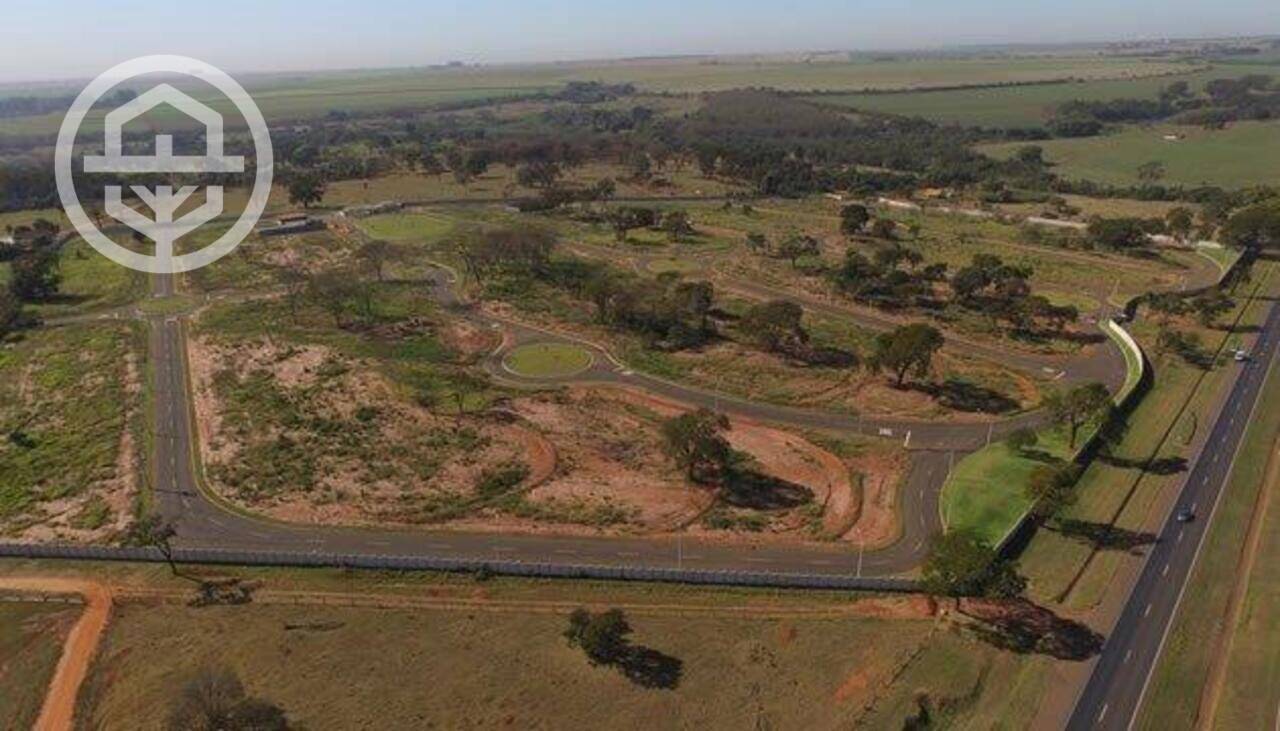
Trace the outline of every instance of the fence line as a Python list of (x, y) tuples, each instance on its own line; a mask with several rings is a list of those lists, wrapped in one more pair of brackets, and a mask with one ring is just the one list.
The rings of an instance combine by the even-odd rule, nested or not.
[[(175, 562), (187, 564), (452, 572), (457, 573), (479, 573), (523, 577), (593, 579), (731, 586), (863, 590), (893, 592), (916, 591), (916, 582), (905, 579), (865, 577), (830, 574), (685, 569), (623, 565), (575, 564), (424, 556), (314, 553), (193, 548), (176, 548), (172, 551)], [(158, 563), (166, 560), (161, 551), (151, 547), (120, 547), (47, 544), (0, 544), (0, 558), (95, 560)]]

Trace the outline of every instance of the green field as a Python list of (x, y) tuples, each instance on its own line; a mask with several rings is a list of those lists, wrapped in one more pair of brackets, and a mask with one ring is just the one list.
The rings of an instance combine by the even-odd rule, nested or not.
[(1072, 100), (1101, 101), (1125, 98), (1155, 98), (1162, 88), (1175, 81), (1186, 81), (1196, 90), (1212, 79), (1240, 76), (1253, 73), (1279, 74), (1280, 66), (1260, 64), (1221, 66), (1175, 74), (1110, 80), (1096, 80), (1011, 87), (868, 94), (826, 95), (813, 97), (814, 101), (860, 110), (921, 117), (942, 123), (999, 128), (1037, 127), (1048, 121), (1057, 106)]
[[(147, 284), (146, 275), (118, 265), (99, 253), (78, 237), (63, 248), (59, 262), (60, 283), (58, 293), (48, 300), (31, 305), (31, 311), (42, 318), (49, 319), (127, 305), (138, 301), (145, 295)], [(0, 262), (0, 283), (7, 281), (9, 271), (7, 262)]]
[[(1138, 168), (1148, 162), (1161, 162), (1165, 167), (1167, 175), (1159, 182), (1189, 186), (1212, 185), (1230, 189), (1280, 183), (1280, 122), (1240, 122), (1221, 130), (1176, 126), (1130, 127), (1113, 134), (1088, 138), (1051, 140), (1039, 143), (1058, 175), (1068, 179), (1080, 179), (1116, 185), (1135, 185), (1140, 183), (1137, 173)], [(981, 151), (999, 158), (1010, 156), (1023, 145), (1017, 144), (984, 145)], [(1186, 138), (1176, 141), (1163, 140), (1164, 134), (1181, 134)]]
[(63, 640), (81, 610), (59, 604), (15, 603), (0, 603), (0, 711), (0, 730), (17, 731), (30, 728), (38, 715), (62, 648)]
[[(1209, 729), (1267, 728), (1274, 720), (1280, 696), (1280, 545), (1280, 486), (1267, 472), (1280, 432), (1280, 377), (1273, 371), (1242, 446), (1167, 641), (1137, 727), (1151, 729), (1191, 728), (1187, 721), (1210, 712), (1199, 705), (1216, 651), (1231, 643), (1226, 680)], [(1238, 572), (1251, 521), (1262, 519), (1262, 537), (1251, 575), (1243, 578)], [(1222, 624), (1236, 581), (1249, 581), (1239, 624), (1224, 628)], [(1255, 515), (1262, 490), (1271, 490), (1271, 501), (1264, 518)]]
[(559, 343), (535, 343), (515, 348), (505, 357), (503, 363), (506, 368), (518, 375), (536, 378), (559, 378), (571, 376), (581, 372), (591, 366), (593, 359), (589, 352), (575, 345)]
[[(891, 59), (854, 58), (833, 54), (810, 64), (798, 58), (762, 57), (715, 58), (707, 57), (508, 66), (388, 70), (246, 76), (242, 81), (269, 122), (318, 117), (333, 111), (365, 113), (515, 97), (557, 90), (569, 81), (597, 81), (635, 84), (643, 91), (694, 93), (748, 87), (771, 87), (789, 91), (904, 89), (935, 86), (1021, 82), (1074, 78), (1115, 79), (1175, 72), (1185, 64), (1118, 57), (1076, 56), (902, 57)], [(0, 136), (55, 134), (62, 115), (55, 114), (5, 119)], [(226, 100), (203, 88), (192, 88), (193, 95), (235, 121), (240, 117)], [(147, 115), (148, 123), (165, 126), (188, 127), (194, 122), (167, 108)], [(103, 112), (90, 113), (82, 130), (89, 133), (100, 128)]]

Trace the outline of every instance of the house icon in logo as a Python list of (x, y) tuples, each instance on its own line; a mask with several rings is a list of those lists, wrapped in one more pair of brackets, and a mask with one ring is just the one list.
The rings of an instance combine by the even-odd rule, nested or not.
[[(219, 113), (169, 84), (160, 84), (105, 115), (104, 155), (84, 157), (85, 173), (138, 174), (236, 174), (246, 171), (243, 156), (224, 155), (224, 119)], [(130, 190), (153, 210), (154, 218), (148, 218), (122, 201), (122, 186), (110, 185), (104, 187), (104, 206), (107, 214), (151, 239), (155, 244), (155, 257), (163, 263), (172, 260), (175, 241), (222, 214), (224, 209), (223, 185), (206, 185), (206, 200), (202, 205), (179, 219), (174, 218), (175, 213), (198, 189), (193, 185), (184, 186), (175, 191), (171, 185), (159, 185), (153, 190), (141, 185), (131, 185)], [(168, 105), (201, 123), (205, 129), (206, 152), (204, 156), (175, 155), (172, 134), (155, 135), (155, 155), (126, 155), (124, 151), (124, 129), (127, 124), (161, 105)]]

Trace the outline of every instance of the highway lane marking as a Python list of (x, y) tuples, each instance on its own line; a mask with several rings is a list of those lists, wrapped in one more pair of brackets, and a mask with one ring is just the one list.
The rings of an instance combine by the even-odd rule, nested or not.
[(1109, 704), (1104, 704), (1098, 717), (1097, 720), (1099, 724), (1102, 722), (1105, 717), (1109, 707)]
[(1152, 605), (1150, 602), (1146, 607), (1143, 613), (1144, 618), (1149, 616), (1152, 609)]
[(1185, 528), (1184, 530), (1180, 530), (1177, 537), (1176, 542), (1179, 543), (1181, 542), (1183, 538), (1185, 533)]
[(1162, 576), (1167, 576), (1168, 572), (1169, 572), (1170, 566), (1167, 562), (1162, 571)]
[(1131, 658), (1133, 653), (1132, 649), (1127, 650), (1123, 660), (1124, 663), (1127, 663)]

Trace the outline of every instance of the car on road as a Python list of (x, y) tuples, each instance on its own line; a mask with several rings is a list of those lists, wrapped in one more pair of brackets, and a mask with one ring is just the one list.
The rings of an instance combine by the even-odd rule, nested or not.
[(1195, 521), (1195, 513), (1189, 509), (1181, 509), (1176, 516), (1176, 520), (1180, 523), (1189, 523)]
[(1234, 354), (1234, 360), (1239, 363), (1247, 362), (1249, 359), (1249, 354), (1246, 350), (1242, 349), (1237, 349)]

